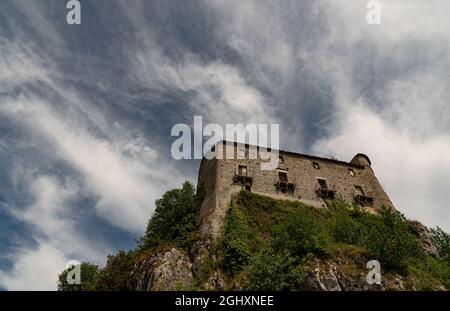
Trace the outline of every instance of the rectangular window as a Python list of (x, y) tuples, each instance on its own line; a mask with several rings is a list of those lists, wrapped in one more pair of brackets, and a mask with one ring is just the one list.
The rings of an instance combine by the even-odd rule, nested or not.
[(241, 176), (247, 176), (247, 166), (239, 165), (238, 168), (238, 175)]
[(313, 166), (315, 169), (319, 169), (320, 167), (318, 162), (313, 162)]
[(364, 196), (365, 194), (362, 187), (360, 186), (354, 186), (355, 190), (355, 194), (357, 195)]
[(278, 172), (279, 181), (284, 182), (288, 182), (288, 180), (287, 173), (283, 172)]
[(353, 169), (350, 168), (348, 169), (349, 175), (354, 176), (355, 176), (355, 174), (353, 170)]
[(318, 182), (321, 189), (328, 189), (327, 184), (325, 179), (318, 179)]

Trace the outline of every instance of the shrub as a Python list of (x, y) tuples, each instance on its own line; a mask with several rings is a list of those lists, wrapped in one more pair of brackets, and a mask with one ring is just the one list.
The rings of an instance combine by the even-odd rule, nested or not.
[(295, 290), (299, 288), (304, 279), (304, 275), (302, 267), (298, 262), (295, 256), (292, 256), (288, 250), (277, 251), (270, 247), (265, 249), (253, 259), (248, 268), (244, 284), (244, 288), (247, 290), (259, 291), (266, 290), (278, 291), (285, 290)]
[(355, 245), (360, 245), (364, 242), (365, 234), (364, 229), (360, 222), (352, 217), (346, 213), (337, 213), (332, 222), (332, 234), (335, 241)]
[(99, 273), (96, 280), (95, 285), (95, 290), (116, 290), (123, 291), (128, 290), (127, 283), (131, 271), (134, 265), (135, 253), (131, 251), (128, 252), (120, 251), (115, 255), (108, 255), (106, 265)]
[(364, 224), (367, 229), (367, 233), (365, 245), (369, 252), (376, 256), (381, 263), (388, 269), (403, 269), (408, 259), (412, 257), (416, 257), (420, 255), (420, 249), (418, 241), (413, 235), (407, 222), (403, 215), (383, 207), (380, 211), (380, 218), (372, 215), (367, 215), (364, 218)]
[(280, 251), (285, 249), (290, 251), (292, 255), (297, 256), (301, 258), (305, 256), (309, 253), (320, 255), (326, 254), (329, 240), (325, 230), (323, 224), (319, 222), (307, 211), (297, 211), (275, 228), (274, 240), (273, 245), (276, 250)]
[(179, 247), (185, 247), (190, 236), (197, 227), (198, 223), (198, 218), (197, 214), (203, 194), (199, 191), (197, 194), (192, 183), (186, 181), (183, 185), (181, 189), (173, 189), (165, 193), (162, 198), (156, 201), (156, 208), (154, 213), (148, 224), (145, 235), (141, 242), (141, 248), (146, 249), (167, 243), (173, 244)]
[(99, 266), (95, 265), (85, 262), (83, 262), (80, 267), (80, 274), (81, 284), (68, 284), (67, 280), (67, 276), (69, 272), (73, 268), (69, 268), (63, 271), (58, 277), (58, 286), (57, 284), (58, 291), (84, 291), (95, 290), (94, 286), (97, 276), (99, 272)]
[(425, 263), (422, 268), (438, 279), (439, 279), (442, 284), (448, 289), (450, 289), (450, 265), (446, 261), (438, 259), (428, 255), (426, 258)]
[(431, 229), (431, 239), (437, 249), (439, 257), (444, 260), (449, 264), (450, 264), (450, 235), (442, 230), (441, 228), (437, 227), (435, 228), (437, 229)]
[(239, 209), (232, 204), (227, 219), (225, 226), (223, 241), (224, 254), (222, 262), (222, 266), (225, 272), (229, 275), (233, 275), (240, 271), (249, 261), (251, 254), (247, 242), (249, 231), (248, 225), (244, 215)]

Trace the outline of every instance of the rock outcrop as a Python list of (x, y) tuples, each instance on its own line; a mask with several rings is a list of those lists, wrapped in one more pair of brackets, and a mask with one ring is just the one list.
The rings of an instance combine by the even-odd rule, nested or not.
[(191, 287), (193, 282), (192, 265), (188, 257), (184, 252), (174, 248), (172, 249), (152, 255), (136, 263), (130, 275), (129, 286), (131, 290), (144, 291), (161, 291), (187, 289)]

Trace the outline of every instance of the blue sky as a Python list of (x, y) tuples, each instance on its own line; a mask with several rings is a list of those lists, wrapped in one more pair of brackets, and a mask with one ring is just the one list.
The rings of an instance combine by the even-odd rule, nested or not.
[(366, 1), (325, 0), (303, 1), (218, 1), (214, 0), (164, 1), (81, 1), (81, 25), (67, 25), (65, 1), (49, 0), (2, 0), (0, 4), (0, 289), (56, 289), (57, 274), (72, 258), (103, 264), (107, 254), (134, 247), (134, 240), (142, 235), (157, 198), (168, 189), (178, 186), (187, 179), (195, 182), (199, 162), (195, 160), (174, 161), (170, 156), (171, 126), (180, 122), (192, 124), (194, 115), (201, 115), (206, 123), (280, 123), (280, 148), (348, 160), (359, 151), (368, 154), (378, 177), (399, 210), (429, 226), (440, 226), (450, 232), (450, 212), (446, 195), (450, 187), (450, 39), (449, 2), (445, 0), (381, 0), (382, 18), (380, 26), (366, 23)]

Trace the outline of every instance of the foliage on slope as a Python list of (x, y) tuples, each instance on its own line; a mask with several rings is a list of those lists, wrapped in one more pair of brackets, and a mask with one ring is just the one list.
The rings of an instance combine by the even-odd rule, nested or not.
[[(367, 258), (376, 259), (381, 263), (382, 269), (386, 274), (397, 273), (413, 280), (409, 287), (419, 289), (439, 289), (442, 284), (448, 287), (450, 281), (449, 266), (445, 256), (448, 245), (445, 238), (449, 236), (442, 231), (438, 232), (441, 242), (441, 256), (435, 258), (421, 250), (418, 238), (403, 215), (388, 209), (381, 209), (378, 216), (371, 214), (338, 200), (327, 202), (328, 209), (318, 209), (306, 206), (299, 202), (278, 200), (243, 191), (235, 198), (229, 214), (240, 211), (243, 219), (251, 230), (241, 239), (240, 244), (246, 244), (252, 252), (248, 265), (242, 267), (241, 271), (234, 271), (243, 281), (245, 288), (258, 290), (271, 289), (302, 289), (302, 277), (306, 264), (311, 258), (328, 259), (341, 255), (345, 249), (356, 249)], [(363, 265), (355, 268), (368, 273)], [(229, 257), (234, 261), (239, 262), (239, 258)], [(352, 256), (350, 251), (345, 256)]]
[[(360, 275), (368, 272), (363, 263), (357, 263), (360, 258), (377, 259), (381, 264), (384, 276), (399, 274), (404, 275), (407, 289), (431, 289), (450, 288), (450, 236), (438, 228), (431, 231), (431, 237), (438, 251), (438, 256), (431, 256), (420, 247), (419, 237), (402, 214), (386, 209), (379, 210), (379, 215), (370, 214), (338, 200), (327, 202), (328, 208), (320, 209), (307, 206), (299, 202), (273, 199), (242, 190), (232, 201), (223, 229), (222, 238), (210, 247), (211, 257), (204, 264), (204, 276), (194, 281), (191, 288), (202, 288), (209, 272), (221, 271), (225, 279), (225, 289), (242, 288), (252, 290), (304, 290), (305, 275), (312, 263), (335, 261), (341, 262), (341, 269), (349, 275)], [(149, 222), (146, 233), (135, 250), (109, 256), (105, 267), (101, 269), (88, 263), (82, 265), (82, 284), (77, 286), (67, 284), (65, 280), (68, 270), (63, 271), (59, 277), (59, 290), (130, 290), (127, 281), (135, 263), (171, 247), (183, 248), (187, 255), (193, 243), (199, 239), (198, 226), (198, 212), (203, 192), (186, 182), (181, 188), (168, 191), (156, 204), (156, 210)]]

